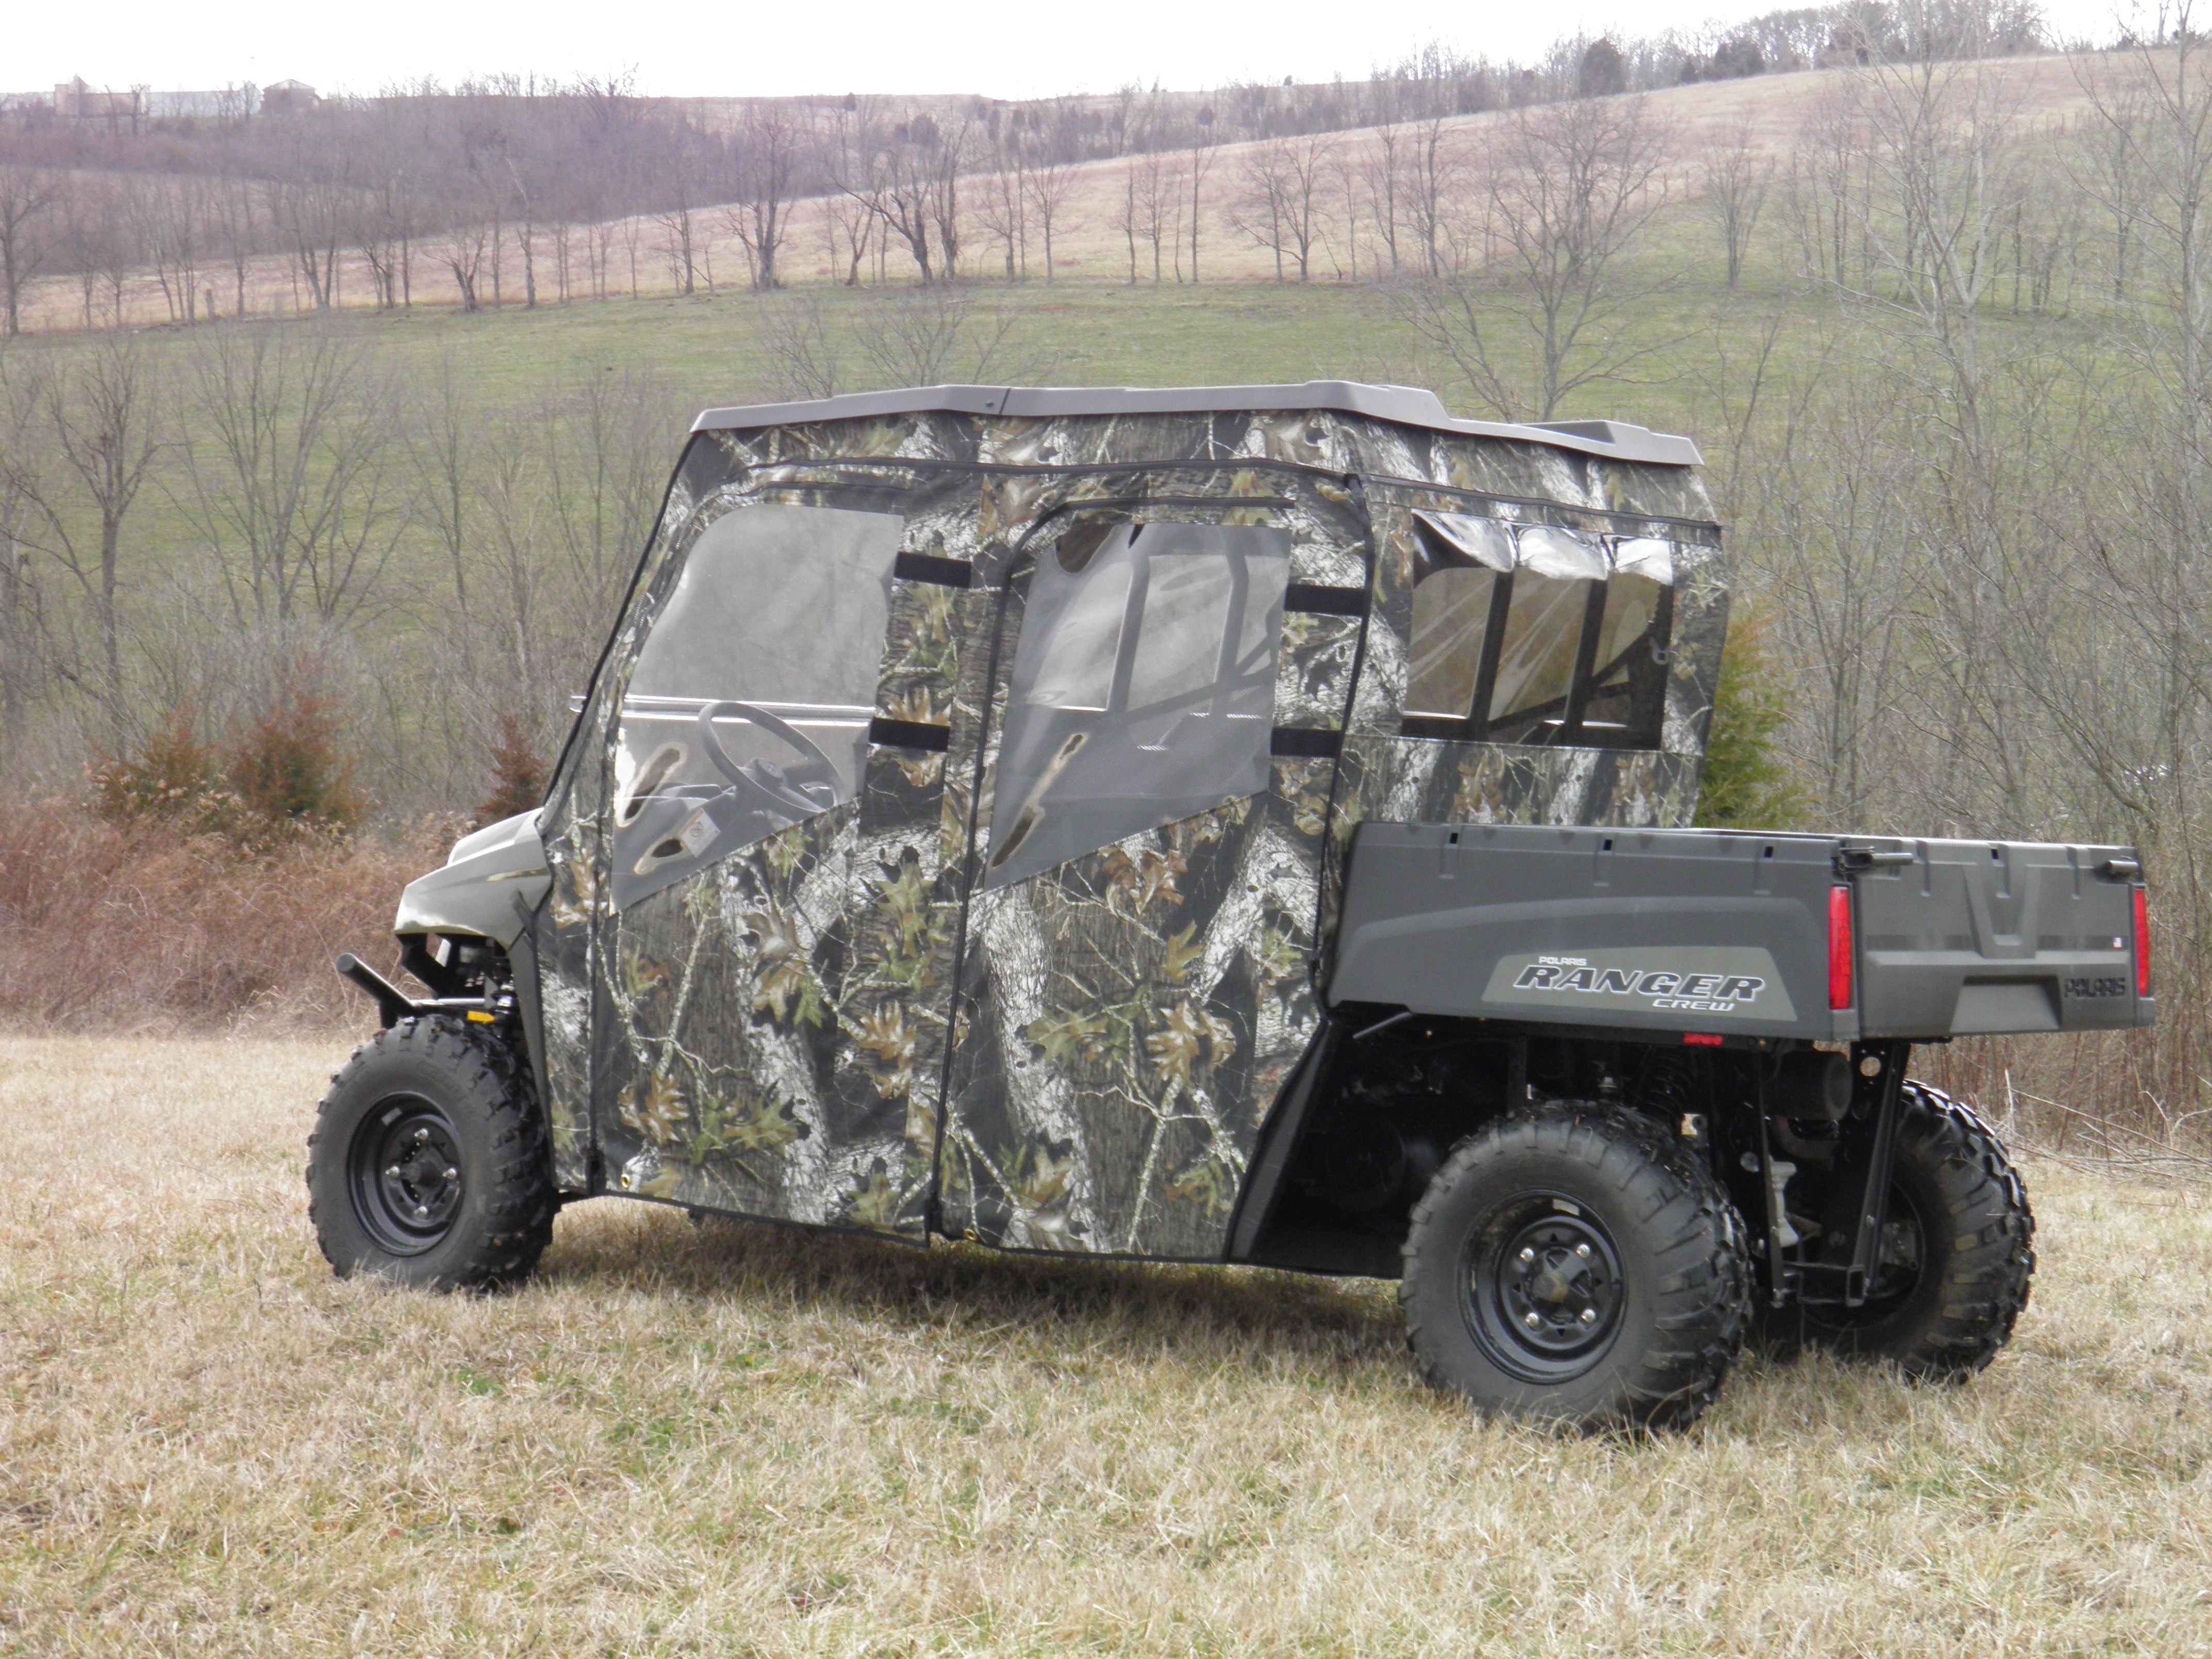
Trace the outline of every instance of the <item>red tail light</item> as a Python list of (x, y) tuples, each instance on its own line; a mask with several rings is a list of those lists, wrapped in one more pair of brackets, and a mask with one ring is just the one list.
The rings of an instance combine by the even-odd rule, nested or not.
[(1854, 946), (1850, 888), (1844, 886), (1832, 887), (1828, 918), (1828, 977), (1829, 1001), (1832, 1010), (1847, 1009), (1852, 1006)]
[(2133, 914), (2136, 995), (2147, 999), (2151, 994), (2152, 972), (2151, 939), (2148, 914), (2147, 889), (2139, 886), (2133, 890)]

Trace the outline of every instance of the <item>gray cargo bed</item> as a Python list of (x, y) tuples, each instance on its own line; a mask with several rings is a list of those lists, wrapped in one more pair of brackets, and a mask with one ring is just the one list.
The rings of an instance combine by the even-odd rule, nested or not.
[[(1619, 1029), (1821, 1040), (1934, 1039), (1971, 1034), (2127, 1028), (2152, 1023), (2154, 1002), (2137, 994), (2135, 892), (2141, 885), (2137, 854), (2124, 847), (1538, 826), (1364, 824), (1355, 835), (1328, 991), (1330, 1002), (1407, 1009), (1420, 1013)], [(1831, 1006), (1830, 916), (1837, 888), (1848, 891), (1852, 945), (1845, 1006)]]

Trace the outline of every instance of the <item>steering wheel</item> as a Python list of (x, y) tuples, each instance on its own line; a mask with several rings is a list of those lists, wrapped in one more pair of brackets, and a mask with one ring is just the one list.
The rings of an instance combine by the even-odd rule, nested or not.
[[(696, 731), (704, 754), (748, 804), (775, 817), (809, 817), (834, 805), (840, 780), (834, 762), (814, 742), (787, 722), (754, 705), (733, 700), (708, 703), (696, 716)], [(763, 760), (739, 765), (728, 756), (713, 726), (716, 719), (735, 714), (782, 740), (804, 757), (795, 763), (781, 765)]]

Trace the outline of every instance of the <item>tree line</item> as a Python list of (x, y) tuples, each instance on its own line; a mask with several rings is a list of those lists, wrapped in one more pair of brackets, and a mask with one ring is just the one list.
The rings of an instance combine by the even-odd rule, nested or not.
[[(845, 280), (1053, 275), (1078, 167), (1119, 159), (1129, 162), (1114, 226), (1126, 239), (1131, 268), (1200, 277), (1207, 211), (1310, 277), (1322, 216), (1341, 200), (1351, 278), (1359, 276), (1362, 214), (1395, 270), (1412, 240), (1431, 275), (1444, 257), (1436, 222), (1445, 124), (1469, 114), (1832, 64), (2038, 49), (2046, 43), (2024, 0), (1902, 5), (1850, 0), (1694, 34), (1562, 41), (1536, 64), (1496, 63), (1433, 46), (1352, 82), (1230, 85), (1196, 94), (1127, 86), (1113, 94), (1012, 102), (967, 97), (684, 100), (640, 97), (623, 76), (549, 83), (500, 76), (445, 89), (428, 83), (261, 116), (244, 88), (222, 115), (117, 120), (70, 118), (35, 103), (0, 110), (0, 319), (11, 337), (26, 326), (25, 294), (42, 277), (68, 296), (46, 307), (46, 326), (204, 321), (269, 310), (405, 309), (429, 293), (466, 311), (726, 285), (781, 286), (802, 216), (822, 266)], [(1379, 190), (1328, 140), (1362, 129), (1389, 135)], [(1263, 144), (1261, 160), (1218, 169), (1215, 151)]]

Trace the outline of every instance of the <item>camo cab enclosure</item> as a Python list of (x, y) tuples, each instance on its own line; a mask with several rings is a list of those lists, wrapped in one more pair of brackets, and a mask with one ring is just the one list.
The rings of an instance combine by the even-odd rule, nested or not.
[(501, 1282), (529, 1270), (563, 1200), (608, 1193), (738, 1216), (1035, 1251), (1224, 1261), (1399, 1277), (1413, 1344), (1430, 1376), (1488, 1409), (1583, 1424), (1686, 1424), (1715, 1395), (1753, 1317), (1924, 1376), (1964, 1376), (1996, 1353), (2025, 1301), (2033, 1225), (2018, 1179), (1972, 1112), (1905, 1077), (1911, 1044), (1964, 1033), (2131, 1026), (2152, 1014), (2144, 885), (2130, 849), (1741, 834), (1688, 829), (1725, 634), (1728, 592), (1718, 533), (1689, 441), (1605, 421), (1516, 427), (1454, 420), (1425, 392), (1322, 382), (1157, 392), (940, 387), (702, 416), (539, 811), (477, 833), (404, 895), (396, 930), (431, 1000), (415, 1000), (347, 957), (386, 1025), (325, 1098), (308, 1171), (318, 1235), (334, 1265), (437, 1287)]
[(545, 1092), (562, 1188), (917, 1236), (927, 1227), (1010, 1247), (1219, 1259), (1268, 1112), (1322, 1024), (1316, 980), (1352, 827), (1367, 818), (1674, 825), (1686, 821), (1726, 613), (1717, 533), (1686, 442), (1601, 422), (1554, 431), (1451, 422), (1425, 392), (1333, 384), (1152, 393), (947, 388), (702, 416), (541, 818), (553, 888), (535, 921)]

